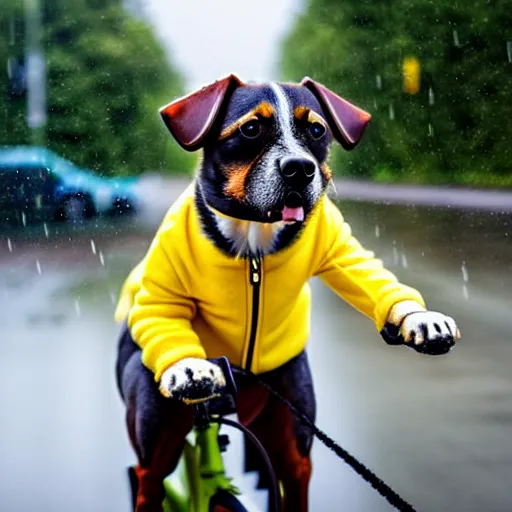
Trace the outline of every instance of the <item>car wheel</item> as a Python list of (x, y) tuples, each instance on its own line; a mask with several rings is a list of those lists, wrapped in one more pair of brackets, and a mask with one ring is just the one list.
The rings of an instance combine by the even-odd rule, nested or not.
[(114, 216), (128, 215), (132, 215), (136, 213), (134, 206), (128, 198), (118, 198), (114, 201), (111, 213)]
[(64, 202), (62, 207), (64, 220), (71, 222), (82, 222), (87, 216), (88, 206), (86, 200), (82, 198), (78, 197), (70, 197)]

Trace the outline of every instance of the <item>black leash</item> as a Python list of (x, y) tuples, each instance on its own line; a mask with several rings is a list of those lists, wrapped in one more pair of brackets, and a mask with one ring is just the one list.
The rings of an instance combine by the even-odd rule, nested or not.
[(394, 507), (401, 512), (416, 512), (415, 508), (407, 502), (398, 494), (374, 473), (356, 458), (344, 449), (324, 432), (317, 427), (306, 415), (299, 410), (289, 401), (257, 376), (251, 372), (237, 367), (232, 367), (233, 373), (239, 373), (243, 375), (248, 376), (257, 382), (262, 386), (272, 395), (284, 404), (305, 424), (312, 430), (315, 436), (344, 461)]

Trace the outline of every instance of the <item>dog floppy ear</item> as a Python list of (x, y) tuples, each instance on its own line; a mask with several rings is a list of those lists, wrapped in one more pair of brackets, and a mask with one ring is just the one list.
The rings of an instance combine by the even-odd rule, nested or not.
[(211, 84), (210, 84), (195, 92), (174, 101), (160, 109), (160, 114), (165, 124), (178, 143), (187, 151), (195, 151), (201, 147), (204, 140), (210, 131), (229, 92), (238, 86), (243, 85), (241, 80), (236, 75), (232, 74)]
[(351, 150), (358, 144), (368, 123), (371, 119), (371, 115), (348, 102), (331, 91), (324, 86), (316, 82), (309, 77), (305, 77), (300, 84), (309, 89), (315, 96), (320, 103), (323, 109), (334, 137), (346, 150)]

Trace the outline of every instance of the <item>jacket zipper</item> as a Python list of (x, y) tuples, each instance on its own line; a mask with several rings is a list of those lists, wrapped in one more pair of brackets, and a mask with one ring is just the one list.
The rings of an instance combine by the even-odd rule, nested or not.
[(252, 286), (252, 308), (251, 325), (249, 342), (246, 360), (245, 369), (250, 371), (251, 369), (253, 359), (258, 323), (259, 308), (261, 279), (261, 261), (259, 258), (251, 257), (249, 261), (250, 265), (249, 273), (250, 283)]

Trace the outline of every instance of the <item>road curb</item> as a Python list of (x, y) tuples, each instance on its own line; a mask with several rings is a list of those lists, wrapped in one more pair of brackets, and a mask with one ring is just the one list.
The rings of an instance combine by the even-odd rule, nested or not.
[[(461, 209), (484, 210), (496, 212), (512, 212), (512, 192), (507, 191), (474, 189), (453, 187), (406, 185), (385, 184), (338, 179), (334, 183), (335, 192), (330, 195), (334, 198), (356, 201), (438, 207), (445, 207)], [(182, 177), (169, 177), (157, 174), (149, 174), (142, 177), (138, 189), (142, 199), (153, 207), (164, 207), (170, 205), (182, 192), (190, 182), (192, 178)]]

